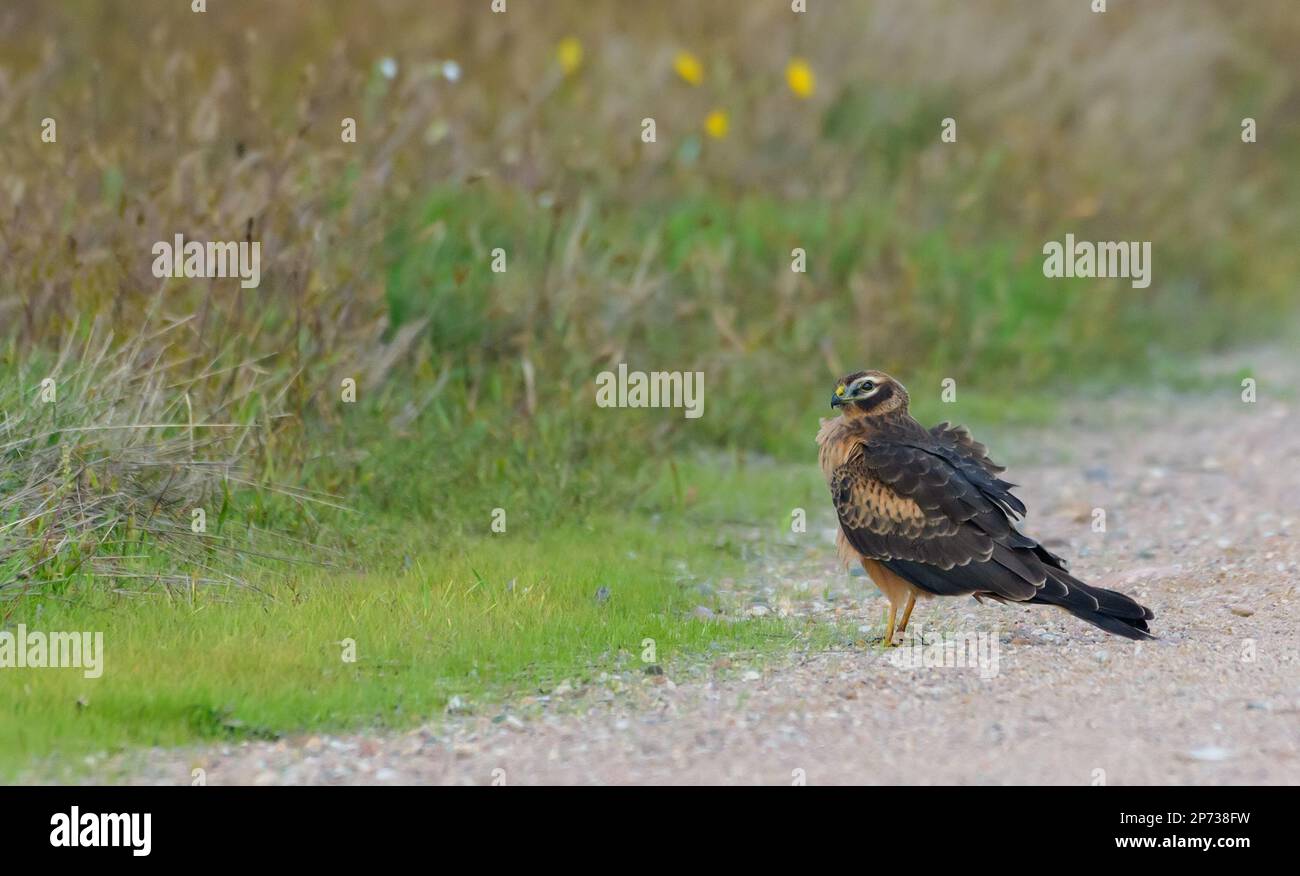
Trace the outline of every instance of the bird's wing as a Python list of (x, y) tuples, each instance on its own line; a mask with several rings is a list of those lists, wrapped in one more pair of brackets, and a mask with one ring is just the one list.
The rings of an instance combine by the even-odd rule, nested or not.
[(871, 440), (858, 445), (831, 475), (830, 486), (843, 532), (850, 545), (865, 557), (875, 559), (918, 588), (939, 595), (986, 594), (996, 599), (1055, 605), (1114, 634), (1136, 639), (1150, 637), (1146, 622), (1153, 612), (1121, 593), (1086, 585), (1066, 572), (1060, 559), (1012, 525), (1014, 517), (1025, 514), (1025, 506), (1010, 492), (1012, 485), (1000, 479), (979, 461), (937, 441), (911, 436), (892, 440)]
[(985, 445), (975, 440), (967, 428), (961, 425), (954, 425), (944, 421), (928, 430), (938, 444), (949, 448), (968, 460), (978, 463), (991, 475), (997, 475), (1005, 471), (1005, 467), (997, 464), (990, 459)]
[[(1010, 492), (1016, 485), (997, 477), (1006, 469), (990, 459), (985, 445), (975, 440), (965, 426), (954, 426), (945, 421), (929, 429), (935, 443), (927, 448), (949, 462), (976, 484), (986, 496), (1006, 510), (1013, 519), (1023, 517), (1026, 511), (1025, 506)], [(1063, 570), (1068, 567), (1063, 559), (1031, 539), (1022, 536), (1020, 547), (1031, 548), (1038, 559), (1052, 567)]]
[(862, 555), (883, 561), (896, 560), (917, 564), (942, 574), (926, 575), (923, 581), (904, 575), (921, 588), (944, 595), (983, 592), (1019, 601), (1031, 598), (1050, 580), (1036, 551), (1038, 544), (1011, 526), (1011, 515), (1024, 514), (1025, 507), (1010, 491), (1011, 485), (989, 473), (982, 465), (934, 442), (919, 440), (874, 440), (861, 444), (831, 476), (831, 491), (845, 537)]

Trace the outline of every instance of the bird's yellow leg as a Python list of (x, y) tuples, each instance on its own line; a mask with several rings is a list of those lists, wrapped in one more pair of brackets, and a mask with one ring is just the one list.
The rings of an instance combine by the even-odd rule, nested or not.
[(908, 599), (898, 631), (900, 634), (905, 633), (910, 619), (911, 614), (916, 602), (916, 598), (914, 593), (910, 593)]
[(892, 647), (894, 644), (895, 620), (897, 615), (897, 605), (891, 602), (887, 614), (887, 624), (885, 636), (883, 642), (884, 647)]

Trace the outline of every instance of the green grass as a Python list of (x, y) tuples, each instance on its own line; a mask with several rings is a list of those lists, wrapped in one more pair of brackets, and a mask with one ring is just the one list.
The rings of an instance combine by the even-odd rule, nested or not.
[[(642, 670), (645, 639), (654, 639), (657, 662), (671, 666), (711, 648), (764, 652), (791, 638), (787, 624), (771, 619), (706, 623), (688, 616), (697, 604), (718, 608), (716, 593), (697, 585), (738, 564), (705, 533), (649, 516), (617, 516), (596, 526), (563, 527), (529, 535), (504, 534), (467, 540), (456, 549), (409, 558), (405, 572), (364, 574), (314, 569), (273, 585), (264, 596), (248, 592), (124, 598), (91, 592), (72, 601), (30, 600), (13, 620), (33, 630), (96, 630), (104, 633), (104, 673), (94, 680), (73, 669), (12, 669), (0, 673), (0, 699), (6, 703), (7, 719), (0, 727), (0, 768), (9, 772), (48, 754), (71, 755), (145, 745), (170, 745), (362, 726), (403, 727), (439, 714), (453, 694), (481, 707), (485, 698), (547, 689), (562, 679), (584, 680), (601, 671)], [(355, 640), (356, 663), (343, 661), (344, 639)]]

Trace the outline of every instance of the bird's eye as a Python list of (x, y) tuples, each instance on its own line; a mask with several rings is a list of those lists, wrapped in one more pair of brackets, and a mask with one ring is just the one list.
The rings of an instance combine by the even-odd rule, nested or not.
[(874, 388), (874, 383), (868, 380), (861, 385), (861, 389), (866, 390), (870, 390)]

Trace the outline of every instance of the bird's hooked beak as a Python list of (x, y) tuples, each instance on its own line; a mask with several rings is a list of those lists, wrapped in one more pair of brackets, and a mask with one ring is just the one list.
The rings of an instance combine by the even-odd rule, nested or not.
[(831, 403), (832, 409), (843, 406), (848, 403), (847, 392), (847, 387), (842, 384), (837, 387), (832, 396)]

